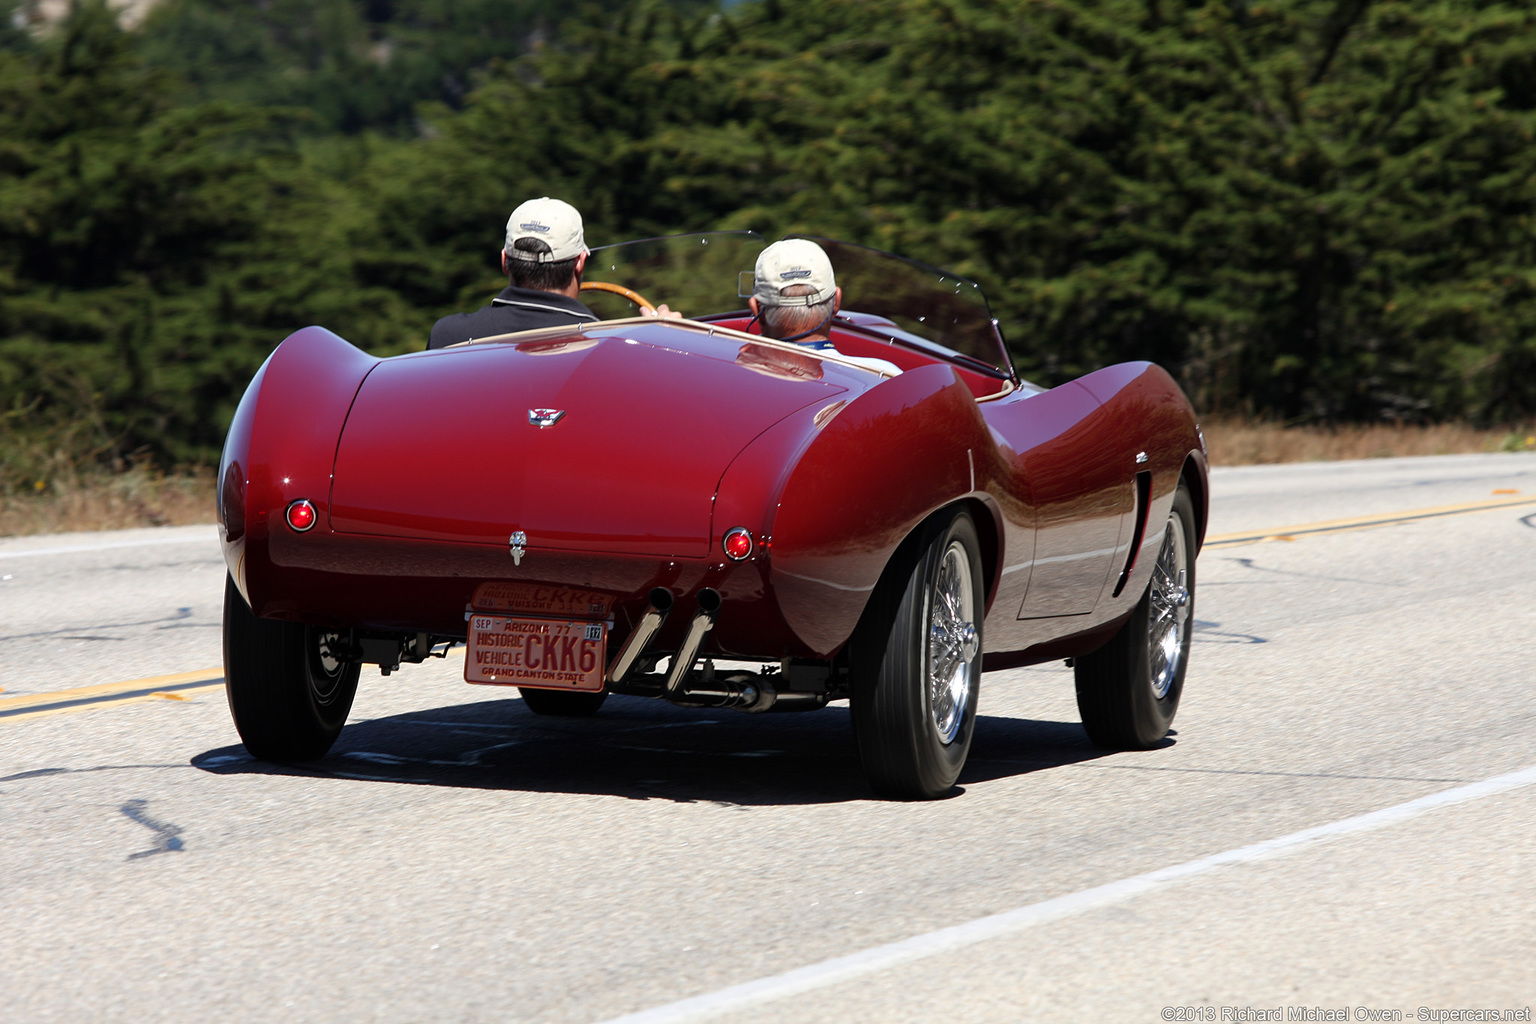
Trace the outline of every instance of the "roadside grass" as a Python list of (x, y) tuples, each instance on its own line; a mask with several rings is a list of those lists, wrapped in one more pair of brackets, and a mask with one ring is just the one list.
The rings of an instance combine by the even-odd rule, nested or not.
[(1529, 424), (1495, 429), (1478, 429), (1464, 424), (1450, 423), (1423, 426), (1384, 424), (1328, 426), (1285, 426), (1271, 422), (1233, 419), (1203, 421), (1202, 426), (1213, 466), (1231, 466), (1312, 461), (1331, 461), (1431, 455), (1525, 451), (1536, 450), (1536, 425)]
[(163, 473), (147, 465), (136, 465), (118, 473), (69, 470), (24, 486), (12, 486), (0, 492), (0, 537), (206, 523), (214, 519), (214, 472), (205, 468)]
[[(80, 470), (55, 464), (43, 480), (0, 479), (0, 537), (66, 532), (209, 523), (213, 519), (213, 470), (203, 467), (164, 473), (143, 463), (118, 472)], [(1498, 429), (1477, 429), (1456, 423), (1425, 426), (1377, 425), (1287, 427), (1274, 423), (1246, 420), (1213, 420), (1202, 423), (1213, 465), (1226, 466), (1446, 454), (1536, 450), (1536, 424)]]

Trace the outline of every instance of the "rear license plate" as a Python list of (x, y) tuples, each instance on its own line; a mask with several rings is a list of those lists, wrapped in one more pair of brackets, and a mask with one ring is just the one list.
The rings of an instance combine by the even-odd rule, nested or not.
[(606, 632), (605, 623), (474, 614), (470, 616), (464, 678), (471, 683), (486, 683), (565, 690), (602, 691), (606, 660)]

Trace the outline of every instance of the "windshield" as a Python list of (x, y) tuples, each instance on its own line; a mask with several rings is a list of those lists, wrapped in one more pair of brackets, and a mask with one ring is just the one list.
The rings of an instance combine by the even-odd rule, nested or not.
[(1008, 376), (1012, 368), (984, 295), (976, 283), (931, 266), (863, 246), (815, 236), (793, 236), (808, 238), (820, 244), (831, 260), (837, 284), (844, 290), (843, 310), (884, 317), (906, 333), (965, 356)]
[[(941, 355), (960, 354), (968, 362), (1011, 377), (1011, 364), (984, 295), (975, 282), (920, 263), (866, 247), (815, 236), (791, 236), (807, 238), (820, 244), (831, 259), (837, 284), (843, 289), (842, 315), (868, 328)], [(639, 240), (592, 249), (584, 280), (623, 285), (655, 304), (665, 303), (692, 319), (742, 311), (751, 292), (754, 263), (768, 241), (756, 232), (741, 231), (669, 236)], [(617, 297), (586, 291), (581, 297), (603, 318), (632, 315), (633, 308)], [(871, 318), (883, 318), (889, 325), (871, 322)]]
[[(758, 255), (768, 242), (755, 232), (740, 231), (678, 235), (636, 240), (592, 249), (584, 275), (584, 281), (616, 284), (635, 291), (654, 305), (663, 303), (691, 318), (746, 309), (746, 302), (738, 293), (739, 273), (744, 266), (750, 279)], [(634, 315), (633, 307), (617, 296), (584, 291), (580, 299), (604, 319)]]

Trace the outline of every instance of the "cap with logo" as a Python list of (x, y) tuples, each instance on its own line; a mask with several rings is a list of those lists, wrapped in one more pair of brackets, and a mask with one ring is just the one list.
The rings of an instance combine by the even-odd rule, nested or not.
[[(505, 249), (508, 258), (541, 263), (557, 262), (574, 258), (586, 250), (581, 216), (575, 208), (564, 201), (547, 197), (525, 201), (513, 211), (507, 223)], [(536, 253), (515, 249), (515, 242), (527, 238), (535, 238), (549, 245), (550, 252)]]
[[(754, 296), (762, 305), (815, 305), (830, 299), (836, 290), (831, 263), (823, 249), (817, 243), (804, 239), (787, 239), (773, 243), (763, 250), (757, 260), (754, 275)], [(813, 290), (805, 294), (786, 296), (782, 292), (793, 285), (808, 285)]]

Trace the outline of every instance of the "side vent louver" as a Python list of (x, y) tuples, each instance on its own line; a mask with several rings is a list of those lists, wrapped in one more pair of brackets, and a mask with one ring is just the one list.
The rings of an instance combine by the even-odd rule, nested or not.
[(1129, 579), (1144, 539), (1151, 494), (1151, 474), (1148, 470), (1136, 474), (1134, 484), (1136, 507), (1133, 534), (1125, 565), (1112, 593), (1112, 598), (1120, 596)]

